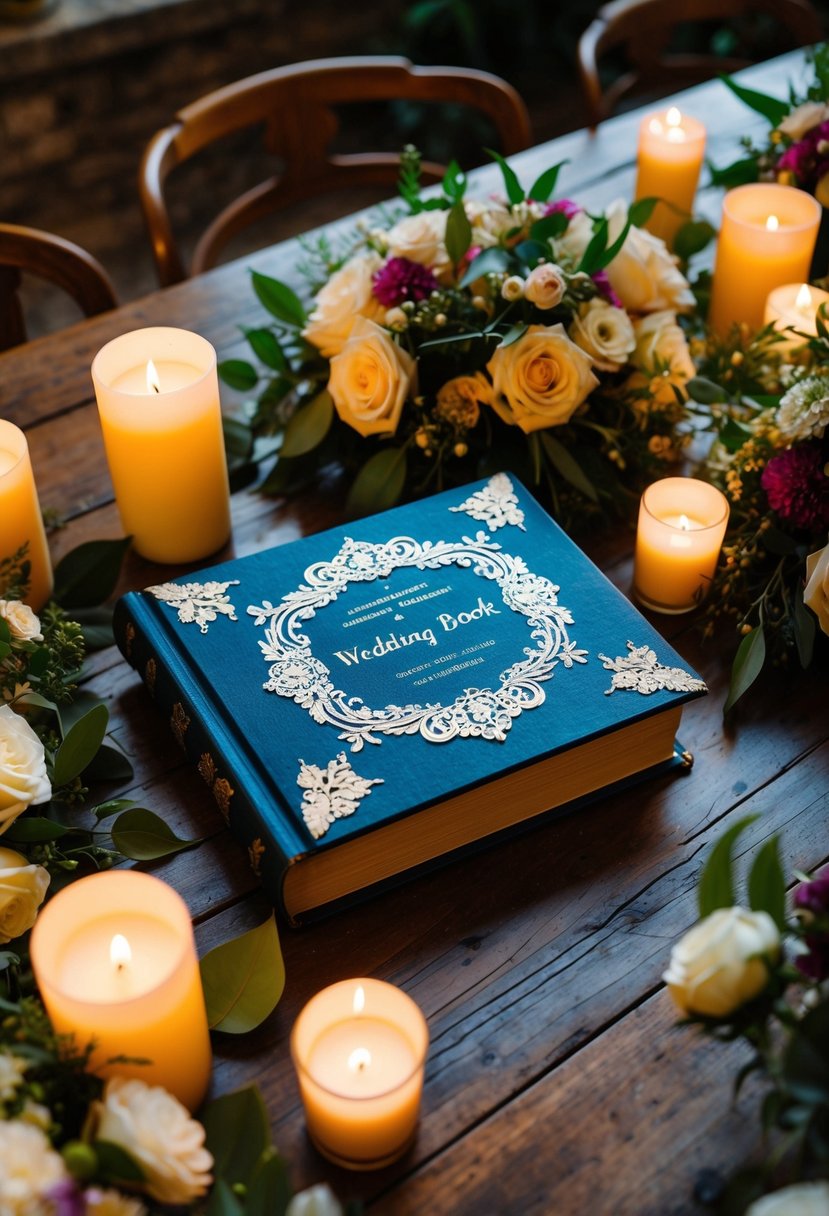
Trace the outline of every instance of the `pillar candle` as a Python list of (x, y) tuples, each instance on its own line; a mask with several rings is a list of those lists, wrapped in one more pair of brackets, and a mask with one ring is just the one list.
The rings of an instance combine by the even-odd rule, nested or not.
[(30, 564), (29, 584), (24, 599), (36, 612), (43, 607), (53, 588), (52, 568), (26, 438), (20, 429), (8, 421), (0, 420), (0, 560), (11, 557), (25, 544), (27, 558)]
[(92, 373), (108, 462), (124, 531), (133, 536), (136, 550), (146, 558), (163, 563), (181, 563), (201, 560), (225, 545), (230, 533), (229, 491), (223, 440), (215, 351), (208, 341), (195, 334), (172, 328), (147, 328), (122, 335), (104, 346), (93, 362)]
[(637, 163), (636, 199), (656, 197), (666, 201), (658, 203), (646, 225), (647, 229), (671, 245), (679, 227), (691, 217), (704, 152), (706, 131), (702, 122), (680, 112), (675, 106), (666, 111), (646, 115), (640, 124)]
[(807, 279), (821, 215), (821, 206), (812, 196), (793, 187), (770, 183), (753, 183), (730, 190), (725, 198), (714, 267), (709, 322), (714, 332), (724, 337), (734, 323), (745, 323), (755, 330), (762, 326), (766, 299), (773, 289), (783, 284), (803, 281)]
[(729, 507), (725, 496), (714, 486), (692, 478), (672, 477), (655, 482), (646, 489), (641, 499), (636, 540), (634, 572), (634, 595), (645, 607), (661, 613), (676, 614), (690, 611), (706, 597), (716, 567), (729, 515)]
[(292, 1031), (291, 1048), (311, 1139), (326, 1158), (352, 1169), (379, 1169), (405, 1154), (416, 1134), (428, 1037), (426, 1022), (418, 1006), (402, 990), (382, 981), (364, 978), (339, 982), (318, 993), (303, 1009)]
[(773, 324), (786, 338), (775, 346), (778, 351), (789, 350), (807, 341), (797, 334), (817, 335), (817, 311), (821, 305), (829, 303), (829, 293), (806, 283), (793, 283), (777, 287), (768, 296), (765, 308), (764, 325)]
[[(90, 1065), (97, 1074), (129, 1076), (166, 1088), (192, 1111), (201, 1103), (210, 1081), (211, 1053), (206, 1013), (190, 917), (185, 903), (167, 884), (143, 872), (114, 870), (80, 879), (56, 894), (39, 914), (31, 940), (31, 957), (37, 983), (53, 1027), (59, 1034), (74, 1034), (78, 1047), (94, 1042)], [(109, 1063), (115, 1057), (128, 1057), (145, 1063)]]

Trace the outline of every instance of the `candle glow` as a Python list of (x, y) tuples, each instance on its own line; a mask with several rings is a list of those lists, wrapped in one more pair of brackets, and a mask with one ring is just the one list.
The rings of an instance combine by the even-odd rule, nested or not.
[(637, 599), (651, 610), (671, 614), (689, 611), (704, 599), (716, 566), (728, 518), (728, 502), (719, 490), (709, 484), (689, 478), (666, 478), (647, 487), (641, 501), (635, 551), (634, 592)]
[(765, 303), (764, 325), (773, 324), (783, 337), (776, 345), (775, 349), (782, 352), (801, 346), (811, 337), (817, 335), (817, 315), (820, 308), (829, 304), (829, 293), (803, 282), (780, 285), (770, 293)]
[(132, 957), (132, 952), (127, 938), (121, 934), (115, 934), (112, 939), (110, 945), (110, 960), (115, 969), (119, 971), (123, 970), (131, 961)]

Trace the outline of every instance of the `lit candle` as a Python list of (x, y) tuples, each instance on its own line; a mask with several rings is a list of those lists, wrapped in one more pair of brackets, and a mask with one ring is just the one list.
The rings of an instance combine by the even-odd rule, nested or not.
[(714, 486), (692, 478), (672, 477), (655, 482), (646, 489), (641, 499), (636, 540), (634, 575), (634, 595), (646, 608), (671, 615), (686, 612), (696, 607), (706, 596), (716, 567), (729, 515), (729, 507), (725, 496)]
[(765, 308), (764, 325), (772, 324), (787, 337), (775, 347), (780, 351), (788, 350), (804, 343), (808, 339), (797, 335), (802, 334), (813, 336), (817, 333), (817, 313), (820, 306), (829, 302), (829, 293), (805, 283), (778, 286), (768, 296)]
[(755, 330), (762, 326), (766, 299), (771, 291), (782, 284), (801, 282), (807, 278), (822, 211), (820, 204), (810, 194), (792, 187), (769, 183), (755, 183), (731, 189), (725, 197), (713, 277), (709, 322), (715, 332), (724, 337), (733, 323), (744, 322)]
[(428, 1037), (426, 1022), (418, 1006), (401, 990), (380, 980), (362, 979), (339, 982), (318, 993), (303, 1009), (293, 1029), (291, 1043), (309, 1134), (317, 1147), (328, 1159), (352, 1169), (376, 1169), (393, 1162), (408, 1150), (416, 1134)]
[(109, 467), (124, 531), (134, 537), (135, 548), (145, 557), (162, 563), (182, 563), (203, 559), (225, 545), (230, 533), (229, 491), (223, 440), (215, 351), (208, 341), (195, 334), (172, 328), (147, 328), (122, 335), (104, 346), (93, 362), (92, 373)]
[(666, 201), (658, 203), (645, 227), (671, 245), (678, 229), (691, 215), (704, 153), (706, 132), (703, 124), (672, 106), (667, 111), (646, 115), (640, 124), (637, 163), (636, 199), (655, 196)]
[(8, 421), (0, 420), (0, 560), (11, 557), (25, 544), (27, 548), (25, 558), (30, 564), (28, 591), (24, 600), (37, 612), (45, 603), (53, 587), (52, 568), (26, 438), (20, 429)]
[[(40, 913), (31, 938), (31, 958), (39, 989), (54, 1029), (59, 1034), (74, 1034), (78, 1047), (95, 1042), (90, 1067), (100, 1075), (133, 1076), (167, 1089), (193, 1111), (206, 1094), (211, 1068), (209, 1032), (190, 917), (184, 902), (168, 885), (150, 875), (136, 871), (111, 871), (80, 879), (56, 894)], [(116, 1057), (128, 1057), (141, 1063), (109, 1063)]]

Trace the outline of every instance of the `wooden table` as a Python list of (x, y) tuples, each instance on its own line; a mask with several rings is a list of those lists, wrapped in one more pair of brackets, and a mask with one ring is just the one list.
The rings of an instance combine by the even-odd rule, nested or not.
[[(362, 1196), (372, 1212), (403, 1214), (676, 1214), (696, 1211), (693, 1188), (704, 1169), (728, 1170), (757, 1148), (756, 1096), (748, 1089), (735, 1108), (729, 1088), (741, 1054), (679, 1031), (661, 980), (671, 945), (695, 920), (695, 883), (709, 846), (727, 824), (756, 811), (762, 815), (740, 841), (744, 856), (780, 830), (785, 866), (809, 870), (827, 860), (829, 737), (824, 684), (792, 670), (767, 674), (726, 730), (720, 719), (734, 637), (704, 646), (693, 618), (661, 618), (656, 623), (709, 682), (710, 695), (686, 709), (682, 740), (697, 755), (694, 771), (685, 778), (659, 779), (405, 886), (309, 929), (282, 932), (288, 979), (284, 997), (268, 1023), (246, 1039), (217, 1036), (214, 1091), (258, 1081), (297, 1188), (327, 1178), (341, 1196)], [(298, 284), (295, 243), (287, 243), (0, 356), (0, 414), (26, 428), (43, 503), (69, 521), (53, 542), (58, 555), (85, 539), (120, 535), (88, 373), (94, 353), (115, 334), (148, 324), (176, 324), (204, 333), (224, 358), (242, 352), (239, 325), (260, 323), (262, 314), (248, 283), (247, 264)], [(371, 974), (404, 987), (426, 1011), (432, 1039), (419, 1140), (408, 1158), (382, 1174), (346, 1174), (328, 1166), (308, 1144), (288, 1050), (288, 1032), (309, 995), (337, 979)], [(112, 649), (94, 657), (89, 687), (110, 706), (114, 734), (133, 759), (137, 779), (128, 794), (166, 817), (179, 835), (208, 837), (206, 845), (155, 867), (188, 900), (203, 950), (261, 920), (267, 910), (241, 848), (229, 837), (199, 776), (185, 763), (136, 676)], [(566, 158), (559, 191), (595, 208), (633, 192), (637, 114), (607, 122), (595, 137), (577, 132), (514, 159), (525, 182), (550, 164)], [(242, 554), (295, 538), (332, 522), (338, 507), (328, 500), (268, 501), (248, 492), (234, 498), (235, 551)], [(711, 159), (724, 165), (755, 120), (718, 82), (681, 96), (679, 104), (708, 123)], [(621, 527), (591, 541), (589, 552), (623, 591), (630, 583), (632, 534)], [(789, 56), (746, 72), (747, 83), (783, 95), (802, 57)], [(134, 558), (128, 562), (122, 587), (142, 587), (171, 574)], [(715, 216), (720, 197), (712, 193), (702, 203)]]

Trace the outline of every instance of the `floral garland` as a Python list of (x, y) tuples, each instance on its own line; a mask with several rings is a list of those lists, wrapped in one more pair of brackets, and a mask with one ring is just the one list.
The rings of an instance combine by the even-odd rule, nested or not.
[(246, 461), (252, 452), (279, 449), (275, 469), (262, 486), (266, 493), (283, 493), (315, 481), (326, 466), (339, 464), (350, 483), (348, 510), (362, 514), (509, 467), (540, 493), (563, 524), (573, 525), (598, 512), (627, 512), (635, 503), (635, 491), (675, 460), (686, 441), (685, 385), (694, 370), (678, 315), (695, 306), (691, 289), (663, 242), (641, 228), (653, 203), (617, 204), (595, 217), (568, 199), (552, 200), (560, 165), (547, 170), (525, 191), (512, 169), (500, 159), (505, 195), (483, 200), (466, 197), (466, 179), (454, 163), (445, 176), (440, 197), (425, 197), (419, 189), (419, 155), (411, 148), (404, 155), (400, 194), (408, 213), (365, 223), (343, 250), (334, 251), (324, 238), (312, 252), (307, 275), (319, 284), (309, 312), (285, 283), (254, 273), (253, 287), (274, 322), (245, 334), (263, 370), (240, 358), (221, 363), (219, 373), (231, 387), (260, 395), (248, 412), (249, 434), (237, 425), (231, 432), (232, 449)]

